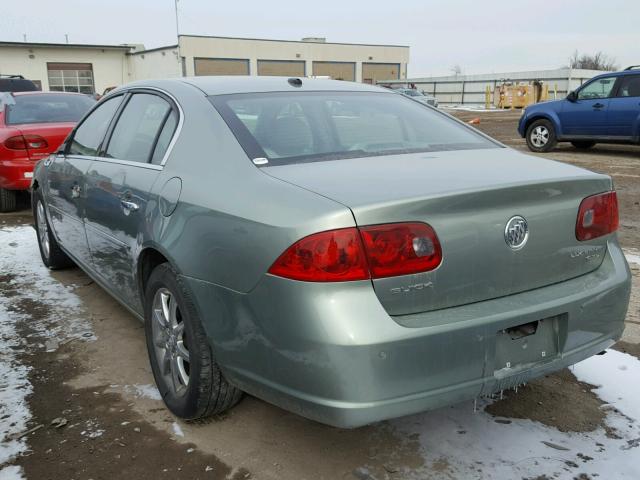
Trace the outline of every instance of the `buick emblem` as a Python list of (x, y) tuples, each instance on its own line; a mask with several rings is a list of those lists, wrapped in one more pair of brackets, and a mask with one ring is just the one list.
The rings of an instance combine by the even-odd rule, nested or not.
[(529, 231), (527, 222), (522, 216), (514, 216), (507, 222), (504, 233), (505, 241), (510, 248), (514, 250), (518, 250), (524, 247), (529, 237)]

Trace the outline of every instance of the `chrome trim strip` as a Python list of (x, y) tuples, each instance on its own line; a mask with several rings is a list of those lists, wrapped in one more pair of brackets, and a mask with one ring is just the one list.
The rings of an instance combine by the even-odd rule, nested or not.
[(117, 164), (130, 166), (143, 168), (147, 169), (158, 170), (158, 171), (163, 170), (163, 166), (160, 165), (138, 162), (118, 159), (105, 157), (92, 157), (92, 160), (97, 162)]

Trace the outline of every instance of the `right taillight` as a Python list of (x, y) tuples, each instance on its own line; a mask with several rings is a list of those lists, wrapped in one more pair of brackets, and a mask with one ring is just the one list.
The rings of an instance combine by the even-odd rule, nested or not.
[(372, 278), (380, 278), (418, 273), (435, 269), (440, 265), (442, 258), (442, 252), (438, 237), (430, 224), (417, 223), (404, 223), (388, 224), (360, 227), (360, 231), (364, 242)]
[(318, 233), (306, 237), (295, 243), (284, 252), (269, 269), (270, 274), (301, 281), (324, 282), (350, 281), (380, 278), (418, 273), (432, 270), (438, 267), (442, 260), (442, 252), (438, 238), (431, 225), (417, 223), (400, 223), (348, 228)]
[(596, 238), (613, 232), (617, 230), (619, 225), (618, 206), (617, 195), (615, 191), (611, 191), (588, 197), (582, 200), (579, 208), (576, 226), (576, 238), (580, 241), (584, 241)]

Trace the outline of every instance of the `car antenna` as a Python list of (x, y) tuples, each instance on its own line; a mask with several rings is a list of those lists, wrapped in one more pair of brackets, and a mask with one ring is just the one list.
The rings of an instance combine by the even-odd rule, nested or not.
[(302, 80), (299, 78), (290, 78), (289, 77), (288, 82), (291, 86), (297, 87), (301, 87), (302, 85)]

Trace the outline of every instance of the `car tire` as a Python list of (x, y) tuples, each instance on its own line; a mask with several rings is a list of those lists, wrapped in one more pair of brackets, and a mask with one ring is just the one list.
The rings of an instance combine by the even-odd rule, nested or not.
[(154, 377), (162, 398), (168, 409), (177, 416), (186, 420), (196, 420), (224, 412), (239, 402), (243, 393), (227, 381), (217, 363), (190, 293), (178, 275), (167, 262), (157, 266), (152, 272), (146, 284), (144, 302), (146, 343)]
[(32, 197), (32, 204), (35, 227), (41, 257), (44, 265), (53, 270), (66, 268), (74, 266), (74, 262), (69, 257), (60, 247), (53, 234), (46, 213), (44, 206), (44, 201), (41, 194), (36, 190)]
[(13, 212), (16, 208), (17, 200), (17, 196), (16, 191), (12, 190), (8, 190), (0, 187), (0, 213)]
[(538, 153), (547, 152), (553, 149), (557, 143), (556, 133), (552, 123), (548, 120), (544, 119), (540, 119), (535, 121), (528, 126), (526, 133), (526, 140), (528, 148), (532, 151)]
[(587, 149), (591, 148), (596, 145), (596, 142), (592, 141), (572, 141), (571, 143), (575, 148), (580, 149)]

